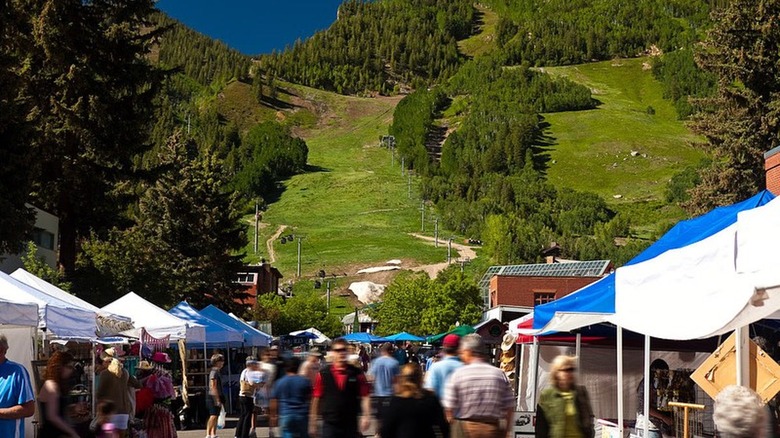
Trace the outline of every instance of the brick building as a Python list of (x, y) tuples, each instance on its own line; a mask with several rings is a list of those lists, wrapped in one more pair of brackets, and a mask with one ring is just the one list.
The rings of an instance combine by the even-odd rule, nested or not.
[(775, 195), (780, 195), (780, 147), (777, 147), (764, 154), (765, 161), (766, 183), (766, 188)]
[(279, 281), (283, 276), (278, 269), (274, 268), (268, 263), (263, 263), (256, 265), (250, 265), (244, 266), (242, 270), (236, 274), (235, 282), (245, 287), (248, 297), (244, 299), (242, 304), (250, 307), (254, 307), (258, 295), (269, 293), (278, 293), (279, 289)]
[(558, 261), (551, 257), (552, 263), (500, 266), (493, 266), (489, 268), (480, 282), (489, 309), (506, 306), (532, 308), (536, 305), (543, 304), (562, 297), (594, 282), (608, 274), (614, 269), (612, 263), (608, 260), (582, 261)]

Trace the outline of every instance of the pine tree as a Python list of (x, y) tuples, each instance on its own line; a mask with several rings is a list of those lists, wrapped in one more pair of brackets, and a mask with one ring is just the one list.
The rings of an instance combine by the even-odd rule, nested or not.
[(60, 218), (60, 261), (67, 275), (74, 271), (79, 241), (93, 230), (100, 231), (115, 223), (127, 202), (117, 189), (133, 179), (133, 157), (146, 150), (149, 124), (154, 108), (152, 101), (160, 82), (159, 72), (148, 63), (146, 56), (156, 33), (148, 31), (148, 19), (154, 10), (154, 0), (96, 0), (85, 2), (78, 0), (37, 0), (28, 5), (32, 17), (34, 46), (30, 52), (24, 91), (33, 106), (28, 116), (37, 129), (33, 146), (40, 168), (36, 190), (38, 202)]
[(22, 86), (20, 74), (25, 63), (22, 54), (24, 49), (29, 42), (24, 26), (24, 6), (17, 1), (1, 1), (0, 6), (0, 81), (0, 158), (0, 216), (0, 253), (8, 252), (17, 253), (22, 249), (22, 243), (32, 230), (34, 216), (26, 206), (31, 188), (31, 168), (28, 145), (30, 126), (25, 120), (26, 103), (18, 98)]
[(745, 199), (765, 187), (763, 168), (763, 153), (779, 145), (778, 134), (778, 95), (780, 88), (780, 26), (776, 19), (780, 14), (780, 0), (734, 0), (725, 9), (715, 14), (715, 25), (696, 55), (697, 63), (705, 70), (714, 74), (718, 79), (718, 91), (715, 97), (700, 99), (695, 102), (703, 110), (692, 119), (691, 128), (706, 138), (705, 146), (712, 154), (714, 159), (711, 166), (703, 170), (701, 184), (693, 189), (688, 207), (692, 212), (699, 213), (720, 205), (728, 204)]
[[(240, 222), (240, 213), (237, 208), (238, 194), (226, 190), (227, 182), (221, 160), (214, 154), (205, 151), (199, 155), (197, 146), (193, 143), (184, 143), (179, 134), (172, 136), (163, 162), (171, 167), (139, 200), (139, 212), (133, 232), (139, 232), (147, 241), (156, 243), (154, 250), (168, 262), (158, 267), (168, 279), (169, 292), (174, 301), (185, 299), (195, 306), (217, 305), (225, 309), (234, 309), (236, 305), (234, 299), (241, 298), (241, 294), (232, 281), (235, 274), (240, 268), (242, 255), (237, 253), (247, 244), (245, 234)], [(163, 289), (149, 293), (166, 293)]]

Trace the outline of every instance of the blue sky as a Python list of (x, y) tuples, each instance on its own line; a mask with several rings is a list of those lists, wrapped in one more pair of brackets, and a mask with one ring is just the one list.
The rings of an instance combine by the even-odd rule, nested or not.
[(274, 49), (281, 50), (287, 45), (292, 45), (297, 38), (304, 39), (329, 26), (335, 21), (338, 7), (342, 0), (283, 0), (279, 1), (265, 0), (158, 0), (158, 8), (197, 31), (224, 42), (231, 47), (249, 55), (269, 53)]

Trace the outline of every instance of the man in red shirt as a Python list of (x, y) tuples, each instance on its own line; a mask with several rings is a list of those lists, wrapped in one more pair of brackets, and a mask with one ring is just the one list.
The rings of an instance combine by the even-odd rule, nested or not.
[(331, 352), (333, 359), (332, 364), (322, 369), (315, 379), (310, 412), (309, 430), (312, 437), (318, 437), (317, 423), (320, 417), (323, 422), (321, 438), (350, 438), (358, 436), (358, 418), (362, 412), (361, 430), (366, 431), (370, 424), (370, 407), (369, 386), (362, 370), (348, 363), (348, 343), (343, 339), (339, 338), (333, 341)]

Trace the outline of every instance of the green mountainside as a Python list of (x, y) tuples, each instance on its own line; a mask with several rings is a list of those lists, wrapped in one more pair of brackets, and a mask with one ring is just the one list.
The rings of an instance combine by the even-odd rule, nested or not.
[[(3, 83), (0, 137), (9, 140), (11, 159), (2, 169), (9, 175), (19, 162), (36, 162), (22, 174), (4, 177), (10, 200), (1, 214), (0, 248), (19, 247), (33, 226), (23, 212), (25, 203), (36, 204), (63, 218), (60, 253), (64, 276), (78, 294), (101, 305), (131, 290), (166, 307), (183, 300), (236, 307), (242, 293), (232, 280), (242, 263), (271, 260), (297, 288), (311, 291), (316, 276), (331, 279), (339, 295), (352, 279), (371, 279), (386, 285), (395, 274), (355, 275), (359, 269), (384, 265), (391, 260), (435, 274), (447, 266), (448, 247), (428, 242), (436, 225), (442, 242), (453, 240), (452, 259), (461, 258), (462, 268), (478, 276), (487, 264), (537, 262), (542, 248), (558, 241), (566, 259), (610, 258), (620, 266), (686, 213), (682, 209), (706, 156), (690, 145), (700, 140), (688, 130), (686, 120), (699, 109), (687, 97), (711, 97), (717, 80), (697, 67), (693, 48), (711, 25), (707, 13), (721, 1), (685, 0), (638, 0), (628, 7), (618, 0), (486, 0), (477, 5), (467, 0), (346, 0), (335, 23), (327, 29), (278, 53), (251, 59), (162, 15), (151, 2), (118, 1), (109, 3), (71, 2), (58, 9), (12, 3), (0, 21), (7, 29), (0, 64)], [(485, 243), (475, 250), (458, 246), (470, 239)], [(260, 208), (258, 236), (254, 235), (255, 209)], [(298, 243), (301, 248), (301, 273), (298, 279)]]

